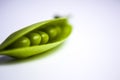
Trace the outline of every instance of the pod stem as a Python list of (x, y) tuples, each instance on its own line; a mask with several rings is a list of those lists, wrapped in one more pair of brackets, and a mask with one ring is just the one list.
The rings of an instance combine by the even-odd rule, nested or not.
[(61, 16), (57, 14), (53, 16), (55, 17), (53, 18), (62, 18), (60, 17), (70, 19), (72, 15), (68, 14), (70, 15)]

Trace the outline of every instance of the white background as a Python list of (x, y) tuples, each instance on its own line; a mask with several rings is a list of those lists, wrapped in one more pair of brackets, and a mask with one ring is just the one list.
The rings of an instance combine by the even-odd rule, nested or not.
[(73, 26), (73, 31), (71, 35), (63, 45), (55, 51), (52, 52), (52, 54), (43, 58), (33, 60), (20, 63), (19, 62), (12, 64), (1, 64), (0, 67), (0, 80), (120, 80), (120, 1), (118, 0), (0, 0), (0, 43), (2, 43), (7, 36), (13, 32), (23, 27), (43, 20), (50, 19), (56, 14), (65, 15), (70, 15), (70, 21)]

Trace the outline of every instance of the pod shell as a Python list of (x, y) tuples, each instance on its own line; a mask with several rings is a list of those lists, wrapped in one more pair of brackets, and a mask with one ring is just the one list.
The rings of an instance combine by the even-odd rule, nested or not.
[[(11, 56), (17, 58), (25, 58), (36, 54), (41, 53), (55, 47), (63, 42), (70, 34), (72, 30), (72, 28), (70, 24), (69, 26), (66, 18), (56, 18), (58, 19), (49, 20), (41, 22), (36, 23), (26, 27), (15, 32), (8, 37), (0, 46), (0, 54), (5, 55)], [(19, 38), (27, 34), (28, 33), (33, 31), (39, 29), (39, 30), (45, 28), (45, 27), (49, 27), (51, 24), (51, 26), (54, 25), (60, 25), (62, 28), (62, 32), (57, 39), (53, 40), (53, 42), (45, 44), (35, 46), (25, 47), (27, 48), (23, 48), (7, 49), (6, 51), (6, 48)]]

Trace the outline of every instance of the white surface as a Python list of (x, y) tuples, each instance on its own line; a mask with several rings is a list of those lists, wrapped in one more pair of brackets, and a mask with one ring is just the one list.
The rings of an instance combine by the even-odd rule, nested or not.
[(71, 35), (66, 42), (60, 49), (55, 51), (54, 54), (51, 55), (41, 59), (36, 59), (36, 60), (23, 63), (10, 64), (6, 65), (0, 65), (0, 80), (120, 80), (120, 1), (118, 0), (100, 0), (96, 1), (92, 0), (59, 0), (0, 0), (0, 34), (0, 43), (11, 33), (23, 27), (39, 21), (49, 19), (55, 14), (68, 15), (72, 15), (70, 22), (72, 23), (73, 27), (73, 31)]

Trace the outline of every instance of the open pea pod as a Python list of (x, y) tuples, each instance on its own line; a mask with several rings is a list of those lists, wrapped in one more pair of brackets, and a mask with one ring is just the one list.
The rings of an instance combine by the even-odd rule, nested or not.
[(15, 32), (8, 37), (0, 46), (0, 55), (5, 55), (17, 58), (26, 58), (34, 55), (37, 54), (44, 52), (59, 45), (60, 44), (65, 41), (65, 40), (70, 34), (72, 30), (72, 28), (71, 26), (68, 22), (67, 18), (55, 18), (55, 19), (43, 21), (44, 22), (39, 22), (26, 27)]

